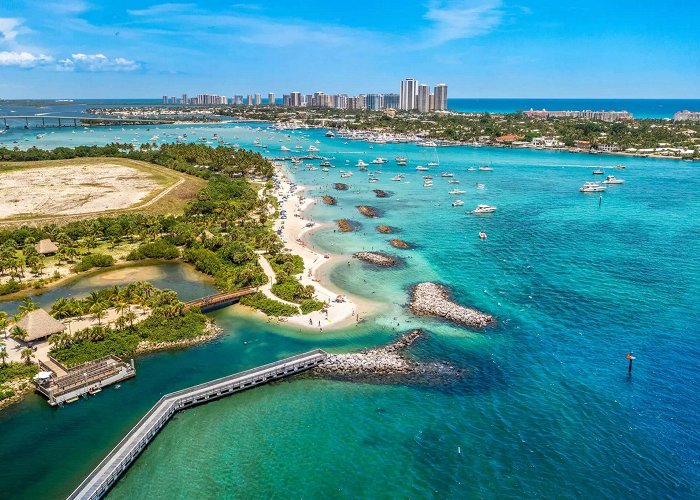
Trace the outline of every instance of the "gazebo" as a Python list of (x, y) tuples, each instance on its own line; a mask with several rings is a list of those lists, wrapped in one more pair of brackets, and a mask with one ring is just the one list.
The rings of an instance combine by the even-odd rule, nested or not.
[(27, 336), (24, 340), (28, 342), (46, 338), (54, 334), (61, 333), (67, 329), (65, 325), (51, 316), (44, 309), (35, 309), (26, 315), (16, 324), (27, 331)]
[(58, 252), (58, 248), (56, 244), (49, 239), (41, 239), (35, 246), (36, 251), (40, 254), (45, 255), (52, 255)]

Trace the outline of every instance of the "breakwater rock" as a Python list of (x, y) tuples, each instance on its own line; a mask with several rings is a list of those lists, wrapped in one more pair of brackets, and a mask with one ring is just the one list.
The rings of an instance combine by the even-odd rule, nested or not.
[(422, 384), (442, 384), (454, 382), (466, 375), (466, 371), (441, 362), (421, 362), (405, 355), (403, 351), (412, 345), (424, 335), (423, 329), (416, 329), (400, 337), (395, 341), (383, 347), (344, 354), (332, 354), (313, 370), (315, 375), (338, 380), (355, 380), (382, 383), (405, 383), (409, 381)]
[(336, 205), (337, 201), (336, 198), (333, 197), (328, 195), (325, 195), (321, 197), (324, 202), (325, 203), (329, 205)]
[(336, 221), (338, 227), (341, 232), (351, 232), (355, 230), (354, 226), (353, 225), (349, 220), (345, 219), (341, 219)]
[(378, 225), (380, 226), (376, 226), (376, 230), (381, 233), (386, 234), (390, 234), (395, 232), (394, 228), (391, 227), (386, 225)]
[(379, 217), (379, 213), (377, 209), (373, 207), (369, 206), (361, 205), (356, 207), (361, 214), (365, 216), (370, 218), (374, 218)]
[(392, 239), (388, 241), (393, 247), (403, 249), (411, 249), (412, 245), (402, 240), (396, 239)]
[(462, 306), (456, 303), (452, 300), (448, 291), (444, 286), (429, 282), (425, 282), (419, 284), (414, 287), (411, 293), (411, 300), (409, 307), (414, 314), (419, 315), (433, 316), (443, 318), (458, 324), (474, 328), (482, 328), (495, 321), (492, 316), (473, 309)]
[(385, 191), (378, 189), (373, 190), (377, 198), (386, 198), (390, 196), (390, 194)]
[(378, 252), (358, 252), (353, 255), (353, 257), (366, 262), (380, 266), (385, 267), (389, 267), (394, 266), (398, 263), (398, 259), (390, 255), (384, 253)]
[(349, 189), (349, 187), (347, 184), (343, 183), (335, 183), (334, 186), (335, 189), (341, 191), (345, 191)]

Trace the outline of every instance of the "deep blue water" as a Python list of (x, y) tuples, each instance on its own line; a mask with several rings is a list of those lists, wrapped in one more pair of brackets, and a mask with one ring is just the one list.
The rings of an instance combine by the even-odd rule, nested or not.
[[(65, 495), (161, 394), (313, 347), (344, 350), (387, 342), (398, 322), (398, 330), (422, 326), (429, 336), (412, 352), (416, 356), (449, 360), (471, 372), (464, 382), (448, 387), (389, 386), (304, 380), (272, 385), (180, 414), (153, 443), (112, 493), (113, 498), (348, 497), (474, 498), (487, 497), (698, 498), (700, 491), (700, 398), (696, 389), (700, 367), (700, 171), (694, 162), (556, 152), (462, 147), (427, 149), (412, 145), (370, 144), (324, 138), (323, 131), (271, 132), (262, 124), (229, 124), (89, 131), (61, 129), (40, 139), (20, 130), (9, 131), (22, 147), (108, 143), (118, 133), (126, 143), (156, 135), (167, 142), (186, 131), (191, 138), (216, 135), (248, 147), (259, 137), (274, 157), (283, 145), (317, 145), (336, 167), (327, 173), (299, 169), (291, 174), (315, 196), (331, 192), (338, 200), (337, 206), (314, 205), (308, 215), (329, 225), (312, 236), (310, 243), (325, 251), (346, 256), (361, 249), (383, 249), (405, 257), (404, 267), (379, 270), (350, 261), (328, 271), (334, 285), (377, 303), (380, 313), (363, 327), (322, 334), (297, 332), (241, 316), (232, 308), (214, 314), (227, 333), (206, 346), (138, 358), (138, 376), (121, 387), (56, 411), (35, 396), (0, 415), (0, 428), (13, 431), (0, 441), (0, 462), (14, 466), (0, 468), (0, 481), (15, 498)], [(414, 317), (405, 310), (408, 286), (427, 279), (449, 285), (458, 301), (494, 314), (498, 324), (484, 331), (473, 331), (434, 320)], [(577, 192), (597, 167), (624, 179), (626, 184), (609, 188), (602, 199)], [(409, 166), (381, 165), (378, 184), (354, 167), (358, 159), (409, 157)], [(414, 251), (393, 250), (373, 227), (380, 223), (398, 227), (398, 237), (415, 244)], [(361, 224), (357, 233), (335, 233), (332, 221), (344, 216)], [(416, 165), (440, 161), (429, 173), (435, 177), (433, 188), (424, 188)], [(480, 217), (464, 213), (480, 202), (498, 206), (496, 214)], [(353, 172), (348, 192), (332, 191), (341, 169)], [(360, 216), (355, 205), (375, 205), (383, 215), (374, 221)], [(465, 207), (451, 207), (449, 189), (462, 188)], [(638, 356), (632, 378), (627, 376), (625, 354), (631, 350)], [(493, 172), (468, 172), (468, 166), (492, 164)], [(442, 171), (451, 172), (462, 184), (449, 185)], [(376, 199), (373, 188), (391, 192), (391, 198)], [(389, 180), (399, 172), (406, 174), (402, 183)], [(481, 229), (489, 234), (487, 242), (476, 237)]]

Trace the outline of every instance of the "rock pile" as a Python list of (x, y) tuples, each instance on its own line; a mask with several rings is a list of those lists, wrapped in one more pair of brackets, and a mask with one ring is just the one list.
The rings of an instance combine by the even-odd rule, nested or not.
[(394, 257), (385, 253), (375, 252), (358, 252), (353, 255), (353, 257), (366, 262), (380, 266), (386, 267), (390, 267), (396, 265), (399, 261)]
[(336, 221), (338, 227), (341, 232), (350, 232), (354, 231), (354, 228), (352, 224), (346, 219), (341, 219)]
[(386, 234), (390, 234), (394, 232), (394, 230), (392, 227), (385, 225), (380, 225), (376, 227), (376, 228), (378, 232)]
[(379, 189), (372, 190), (375, 194), (377, 198), (386, 198), (390, 196), (389, 193)]
[(470, 308), (465, 307), (453, 302), (446, 288), (440, 285), (429, 282), (424, 282), (413, 287), (411, 301), (409, 306), (412, 312), (417, 315), (426, 315), (440, 317), (459, 324), (474, 328), (482, 328), (495, 321), (492, 316)]
[(360, 205), (361, 206), (357, 206), (358, 211), (363, 215), (367, 217), (374, 218), (379, 217), (379, 214), (376, 208), (370, 206)]
[(334, 186), (336, 190), (343, 191), (348, 190), (349, 186), (347, 184), (341, 183), (335, 183)]
[(389, 242), (393, 247), (403, 249), (408, 249), (412, 248), (410, 244), (402, 240), (396, 239), (391, 239)]
[(335, 198), (333, 197), (328, 195), (324, 195), (322, 198), (324, 202), (325, 203), (329, 205), (336, 205), (337, 202)]

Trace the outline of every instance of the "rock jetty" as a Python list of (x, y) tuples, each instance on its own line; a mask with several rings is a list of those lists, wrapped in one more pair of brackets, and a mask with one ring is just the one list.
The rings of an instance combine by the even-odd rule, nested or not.
[(390, 234), (394, 232), (394, 230), (392, 227), (385, 225), (378, 225), (380, 226), (376, 226), (376, 230), (381, 233), (386, 234)]
[(338, 227), (341, 232), (350, 232), (354, 231), (354, 228), (352, 224), (346, 219), (341, 219), (336, 221)]
[(441, 384), (453, 382), (463, 377), (466, 371), (441, 362), (421, 362), (407, 356), (403, 352), (423, 336), (424, 332), (420, 329), (416, 329), (400, 337), (390, 344), (383, 347), (345, 354), (332, 354), (313, 370), (315, 375), (338, 380), (356, 380), (383, 383), (404, 383), (408, 381), (425, 384)]
[(336, 205), (337, 201), (336, 198), (333, 197), (328, 195), (325, 195), (321, 197), (324, 202), (325, 203), (329, 205)]
[(340, 191), (344, 191), (348, 190), (349, 186), (347, 184), (341, 183), (335, 183), (334, 186), (335, 189)]
[(462, 306), (456, 303), (452, 300), (448, 291), (444, 286), (429, 282), (424, 282), (416, 285), (413, 289), (411, 295), (410, 310), (417, 315), (433, 316), (443, 318), (458, 324), (473, 328), (482, 328), (495, 321), (492, 316), (473, 309)]
[(408, 249), (412, 248), (412, 245), (402, 240), (396, 239), (392, 239), (388, 241), (393, 247), (403, 249)]
[(366, 262), (380, 266), (385, 267), (390, 267), (394, 266), (398, 263), (398, 259), (390, 255), (384, 253), (376, 252), (358, 252), (353, 255), (353, 257)]
[(379, 214), (376, 208), (369, 206), (361, 205), (356, 207), (361, 214), (365, 216), (370, 218), (374, 218), (379, 217)]
[(390, 194), (385, 191), (378, 189), (373, 190), (377, 198), (386, 198), (390, 196)]

